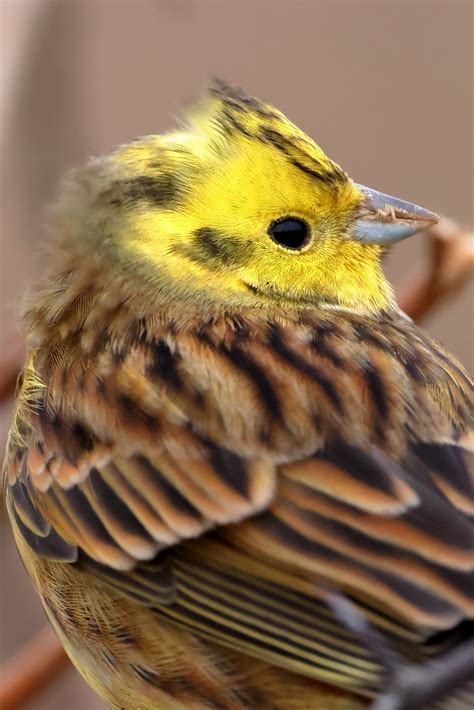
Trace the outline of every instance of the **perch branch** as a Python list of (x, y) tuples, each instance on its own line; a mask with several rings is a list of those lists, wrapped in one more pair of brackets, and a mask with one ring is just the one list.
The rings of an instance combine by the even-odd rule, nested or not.
[(410, 287), (403, 289), (398, 299), (400, 307), (414, 320), (419, 322), (429, 314), (436, 307), (456, 294), (474, 276), (474, 234), (449, 219), (443, 218), (439, 223), (425, 232), (429, 247), (429, 261), (423, 271)]
[(1, 350), (0, 359), (0, 404), (5, 401), (14, 394), (16, 383), (24, 361), (25, 355), (25, 348), (22, 339), (18, 336), (11, 338), (4, 343)]
[(0, 668), (0, 707), (4, 710), (20, 710), (24, 704), (37, 696), (42, 690), (53, 682), (69, 664), (69, 660), (52, 629), (48, 624), (35, 636), (16, 654)]

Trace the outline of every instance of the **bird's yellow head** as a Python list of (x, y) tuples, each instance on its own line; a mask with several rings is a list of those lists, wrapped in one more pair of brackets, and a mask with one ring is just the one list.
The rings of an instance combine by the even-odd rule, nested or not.
[(320, 148), (279, 111), (219, 82), (212, 87), (203, 101), (193, 110), (183, 130), (162, 136), (151, 136), (120, 148), (108, 157), (96, 160), (73, 178), (62, 204), (63, 225), (76, 244), (81, 244), (82, 258), (108, 261), (114, 273), (133, 280), (137, 290), (145, 289), (151, 303), (162, 298), (184, 303), (263, 307), (273, 304), (289, 307), (327, 306), (372, 311), (388, 308), (392, 303), (391, 291), (381, 271), (380, 258), (384, 246), (360, 231), (363, 223), (372, 231), (375, 215), (382, 231), (400, 215), (414, 219), (400, 201), (366, 209), (369, 198), (382, 195), (357, 186)]

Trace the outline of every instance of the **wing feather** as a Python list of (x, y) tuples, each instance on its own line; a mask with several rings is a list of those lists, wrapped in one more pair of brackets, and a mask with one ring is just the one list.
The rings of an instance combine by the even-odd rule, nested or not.
[[(16, 530), (38, 556), (91, 571), (106, 584), (162, 615), (222, 644), (300, 673), (369, 693), (380, 683), (381, 669), (359, 640), (341, 624), (325, 601), (328, 585), (344, 589), (364, 612), (408, 657), (421, 659), (437, 646), (430, 637), (473, 617), (473, 487), (470, 383), (461, 368), (405, 322), (368, 323), (357, 316), (326, 315), (287, 326), (281, 323), (203, 327), (180, 338), (168, 333), (151, 342), (141, 337), (132, 354), (114, 358), (108, 351), (99, 354), (112, 371), (111, 379), (73, 365), (65, 402), (56, 387), (30, 408), (28, 435), (12, 450), (8, 470), (8, 503)], [(57, 353), (45, 367), (51, 382), (62, 382)]]
[[(17, 478), (12, 474), (10, 503), (27, 542), (33, 544), (46, 557), (48, 544), (52, 546), (48, 556), (58, 555), (58, 538), (63, 538), (68, 547), (80, 549), (95, 561), (123, 571), (132, 569), (137, 561), (153, 559), (160, 550), (185, 539), (199, 536), (217, 525), (239, 521), (265, 507), (274, 495), (275, 481), (275, 466), (271, 462), (245, 460), (235, 454), (191, 434), (182, 434), (180, 444), (173, 453), (162, 448), (144, 455), (138, 453), (130, 456), (114, 455), (110, 447), (98, 446), (81, 450), (80, 442), (75, 442), (76, 462), (64, 458), (46, 437), (52, 426), (35, 429), (34, 444), (16, 459)], [(45, 421), (45, 415), (34, 420), (37, 426)]]

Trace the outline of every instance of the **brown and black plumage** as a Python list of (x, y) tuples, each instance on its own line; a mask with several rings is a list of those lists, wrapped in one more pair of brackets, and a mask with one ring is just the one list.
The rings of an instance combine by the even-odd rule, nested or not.
[[(71, 179), (59, 208), (49, 275), (26, 313), (29, 353), (7, 453), (7, 501), (19, 550), (64, 647), (85, 678), (115, 708), (270, 708), (289, 710), (362, 707), (382, 688), (384, 667), (327, 604), (331, 589), (343, 591), (407, 662), (421, 664), (464, 640), (473, 614), (472, 384), (461, 366), (398, 310), (379, 267), (384, 235), (394, 241), (393, 226), (413, 232), (430, 213), (385, 196), (387, 209), (378, 209), (376, 193), (356, 185), (280, 113), (233, 90), (217, 86), (187, 132), (146, 139), (91, 165)], [(300, 249), (273, 226), (291, 218), (311, 233)]]

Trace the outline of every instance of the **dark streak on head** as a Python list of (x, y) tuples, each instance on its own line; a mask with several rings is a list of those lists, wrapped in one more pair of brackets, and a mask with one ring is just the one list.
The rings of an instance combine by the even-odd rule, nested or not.
[(117, 207), (138, 203), (144, 201), (152, 204), (155, 206), (163, 208), (173, 207), (178, 201), (182, 191), (181, 186), (178, 181), (176, 175), (169, 173), (152, 175), (142, 175), (134, 178), (116, 181), (103, 193), (102, 198), (106, 200), (109, 204)]
[(224, 119), (223, 126), (228, 129), (229, 127), (237, 130), (249, 138), (253, 138), (253, 134), (236, 118), (230, 110), (224, 108), (222, 111), (222, 116)]
[(199, 265), (208, 268), (214, 266), (223, 266), (234, 267), (241, 266), (247, 263), (252, 256), (254, 249), (254, 245), (252, 241), (248, 240), (242, 240), (222, 233), (217, 230), (208, 227), (204, 227), (196, 230), (193, 234), (193, 239), (191, 243), (187, 244), (179, 244), (174, 247), (174, 251), (178, 252)]
[[(289, 162), (312, 178), (330, 185), (343, 184), (347, 182), (347, 176), (336, 164), (332, 164), (332, 169), (329, 171), (308, 154), (303, 143), (291, 139), (279, 132), (277, 128), (279, 120), (283, 120), (279, 114), (257, 99), (248, 96), (239, 89), (228, 85), (223, 82), (216, 81), (210, 92), (219, 97), (223, 104), (220, 112), (222, 129), (228, 132), (235, 130), (248, 137), (276, 147), (287, 158)], [(258, 115), (259, 120), (259, 128), (253, 131), (246, 127), (238, 116), (246, 113)]]
[(241, 89), (237, 87), (229, 85), (221, 80), (215, 79), (211, 88), (211, 93), (219, 97), (225, 105), (229, 106), (231, 109), (242, 112), (247, 112), (251, 111), (263, 118), (272, 119), (278, 116), (271, 108), (257, 98), (249, 96)]
[(290, 163), (311, 177), (322, 182), (330, 183), (337, 182), (337, 180), (332, 173), (323, 173), (312, 168), (304, 164), (297, 159), (289, 157)]
[(332, 169), (328, 171), (309, 155), (305, 149), (304, 145), (299, 145), (297, 141), (294, 141), (283, 135), (273, 127), (262, 125), (260, 130), (259, 139), (275, 147), (286, 156), (289, 162), (311, 177), (317, 180), (331, 185), (338, 184), (343, 184), (347, 182), (347, 176), (337, 165), (333, 164)]

